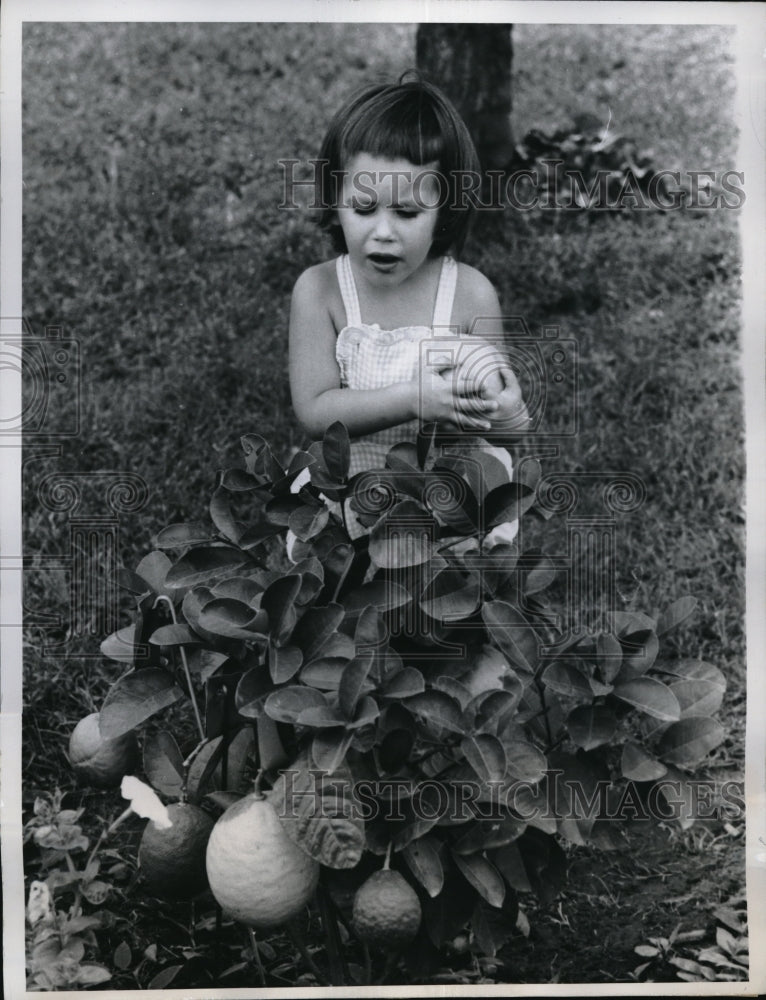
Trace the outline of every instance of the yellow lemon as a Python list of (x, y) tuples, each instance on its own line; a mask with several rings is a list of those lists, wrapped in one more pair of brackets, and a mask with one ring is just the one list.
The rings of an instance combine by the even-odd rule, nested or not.
[(255, 791), (229, 807), (216, 823), (207, 846), (206, 864), (210, 887), (221, 908), (235, 919), (256, 929), (278, 926), (296, 915), (306, 904), (315, 890), (319, 875), (319, 864), (301, 849), (288, 837), (272, 804), (260, 792)]
[(101, 736), (98, 713), (92, 713), (78, 722), (70, 737), (69, 746), (69, 759), (74, 772), (85, 782), (98, 787), (106, 788), (118, 785), (125, 774), (132, 773), (138, 761), (138, 745), (135, 733), (131, 731), (113, 740), (106, 740)]
[(416, 893), (399, 872), (384, 869), (373, 874), (357, 890), (354, 900), (352, 914), (353, 927), (359, 938), (369, 944), (384, 949), (398, 949), (410, 943), (418, 932), (422, 917), (420, 902)]
[(173, 826), (167, 828), (158, 826), (154, 821), (150, 820), (144, 830), (139, 847), (138, 862), (146, 886), (150, 893), (161, 899), (180, 900), (191, 899), (207, 889), (205, 854), (208, 841), (215, 822), (204, 810), (190, 803), (175, 803), (166, 807)]

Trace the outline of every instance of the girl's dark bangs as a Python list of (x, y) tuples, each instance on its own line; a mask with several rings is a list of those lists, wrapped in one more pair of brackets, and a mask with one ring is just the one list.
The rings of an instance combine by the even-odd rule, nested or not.
[(381, 120), (364, 123), (360, 122), (349, 130), (343, 141), (343, 159), (346, 164), (351, 157), (362, 152), (389, 159), (403, 159), (418, 165), (442, 160), (444, 150), (443, 138), (435, 122), (431, 123), (431, 128), (425, 127), (426, 123), (395, 108)]

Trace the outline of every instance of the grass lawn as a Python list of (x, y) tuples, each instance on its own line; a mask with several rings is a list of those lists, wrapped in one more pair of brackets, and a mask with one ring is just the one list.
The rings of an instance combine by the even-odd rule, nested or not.
[[(370, 79), (394, 78), (414, 62), (414, 25), (291, 24), (57, 24), (27, 25), (24, 32), (24, 315), (36, 337), (57, 326), (80, 344), (80, 433), (70, 439), (41, 435), (28, 443), (24, 482), (25, 555), (28, 561), (24, 731), (25, 805), (56, 785), (83, 801), (65, 760), (66, 738), (79, 717), (96, 708), (123, 667), (98, 659), (99, 613), (70, 614), (67, 577), (50, 560), (71, 555), (71, 515), (39, 500), (46, 476), (80, 472), (78, 517), (94, 519), (105, 513), (105, 482), (129, 473), (145, 483), (146, 501), (118, 516), (119, 562), (134, 568), (164, 525), (204, 517), (218, 470), (240, 464), (240, 436), (257, 431), (283, 456), (304, 440), (291, 411), (287, 378), (287, 316), (291, 286), (305, 267), (332, 254), (306, 212), (281, 210), (281, 158), (314, 158), (331, 110)], [(620, 609), (651, 612), (688, 593), (699, 599), (698, 611), (670, 640), (669, 656), (707, 659), (724, 671), (729, 686), (721, 716), (729, 735), (709, 761), (711, 773), (740, 774), (744, 766), (744, 452), (740, 352), (738, 211), (578, 213), (539, 210), (482, 214), (463, 256), (495, 282), (505, 312), (523, 318), (534, 335), (551, 326), (576, 344), (580, 367), (577, 393), (555, 405), (576, 407), (579, 432), (560, 441), (545, 466), (563, 474), (636, 475), (646, 496), (638, 510), (617, 516), (613, 568)], [(587, 111), (629, 138), (660, 168), (683, 171), (736, 169), (731, 36), (723, 27), (517, 25), (514, 30), (514, 131), (518, 141), (532, 127), (550, 131)], [(574, 883), (562, 903), (543, 908), (532, 931), (485, 981), (626, 981), (639, 960), (631, 949), (662, 922), (667, 934), (684, 912), (638, 892), (641, 874), (611, 861), (612, 892), (585, 884), (603, 862), (573, 850)], [(719, 882), (696, 866), (704, 845), (685, 835), (651, 844), (654, 887), (674, 864), (693, 922), (709, 920), (707, 891), (733, 896), (745, 877), (736, 837), (708, 830), (727, 876)], [(598, 913), (580, 931), (576, 921), (594, 899), (607, 920), (619, 917), (630, 930), (605, 973)], [(159, 939), (175, 918), (128, 894), (135, 917), (133, 949)], [(548, 552), (563, 552), (565, 529), (553, 519), (535, 541)], [(208, 986), (200, 951), (174, 985)], [(93, 817), (114, 809), (115, 794), (87, 798)], [(71, 398), (52, 403), (47, 428), (62, 426)], [(598, 490), (585, 496), (583, 514), (603, 514)], [(136, 988), (135, 979), (117, 969), (111, 988)], [(168, 950), (177, 957), (184, 946), (171, 936)], [(57, 655), (45, 655), (43, 646), (59, 643)]]

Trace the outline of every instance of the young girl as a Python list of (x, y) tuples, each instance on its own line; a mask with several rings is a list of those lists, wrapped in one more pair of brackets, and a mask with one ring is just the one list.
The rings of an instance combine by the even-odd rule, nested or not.
[[(291, 302), (289, 360), (292, 401), (298, 419), (311, 438), (320, 438), (331, 423), (342, 420), (352, 438), (351, 474), (382, 466), (392, 445), (416, 438), (419, 424), (434, 421), (475, 434), (501, 423), (505, 430), (521, 430), (529, 420), (517, 380), (500, 353), (483, 339), (503, 341), (501, 310), (492, 284), (477, 270), (456, 260), (466, 238), (471, 213), (461, 179), (478, 171), (478, 161), (467, 128), (446, 98), (434, 87), (418, 79), (393, 85), (374, 85), (351, 99), (332, 120), (320, 153), (321, 226), (330, 234), (338, 258), (309, 268), (297, 280)], [(466, 336), (478, 328), (483, 338)], [(480, 372), (478, 380), (465, 372)]]

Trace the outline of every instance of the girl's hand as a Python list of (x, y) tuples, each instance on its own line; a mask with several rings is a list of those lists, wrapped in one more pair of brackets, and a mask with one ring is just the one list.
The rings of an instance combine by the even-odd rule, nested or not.
[(430, 369), (425, 377), (419, 381), (418, 418), (422, 423), (436, 421), (443, 424), (455, 426), (463, 430), (489, 430), (493, 425), (495, 415), (498, 411), (501, 394), (496, 399), (485, 399), (473, 392), (462, 394), (453, 369), (440, 370)]
[(527, 429), (530, 419), (517, 378), (509, 367), (504, 366), (500, 372), (504, 385), (503, 390), (494, 398), (498, 405), (492, 417), (492, 430), (521, 431)]

